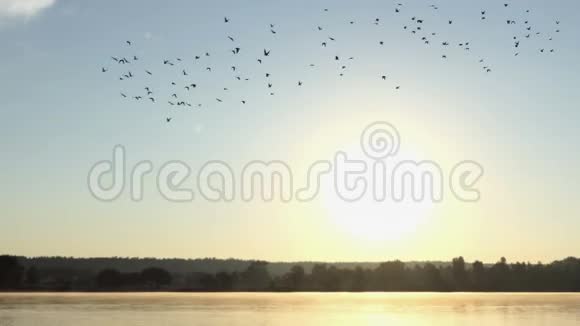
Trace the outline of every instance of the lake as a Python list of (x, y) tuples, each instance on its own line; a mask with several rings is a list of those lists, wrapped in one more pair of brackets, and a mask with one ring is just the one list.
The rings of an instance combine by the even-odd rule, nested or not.
[(0, 294), (0, 326), (68, 326), (137, 325), (141, 326), (158, 325), (328, 325), (527, 325), (580, 325), (580, 294), (501, 294), (445, 293), (130, 293), (124, 294), (112, 293), (86, 294), (82, 293), (60, 294), (44, 293), (40, 294)]

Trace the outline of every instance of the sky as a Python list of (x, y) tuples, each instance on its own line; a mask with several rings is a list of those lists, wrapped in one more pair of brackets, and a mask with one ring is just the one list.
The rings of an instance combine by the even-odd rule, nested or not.
[[(580, 81), (580, 3), (574, 0), (542, 1), (435, 1), (438, 10), (421, 1), (286, 1), (0, 0), (0, 41), (3, 45), (0, 64), (0, 207), (0, 252), (30, 256), (230, 257), (281, 261), (318, 260), (329, 261), (444, 260), (459, 256), (493, 262), (504, 256), (511, 261), (549, 261), (580, 254), (580, 211), (576, 188), (580, 181), (579, 163)], [(374, 121), (386, 121), (396, 127), (401, 137), (400, 159), (436, 161), (446, 173), (461, 160), (476, 160), (486, 172), (478, 184), (481, 200), (470, 204), (448, 196), (440, 203), (345, 203), (337, 199), (327, 181), (323, 181), (321, 196), (312, 202), (240, 201), (213, 203), (199, 199), (186, 203), (167, 202), (155, 189), (155, 176), (146, 176), (144, 199), (135, 203), (127, 191), (112, 203), (94, 199), (87, 187), (87, 175), (94, 163), (111, 158), (115, 144), (125, 147), (128, 167), (148, 159), (156, 171), (166, 162), (179, 159), (198, 171), (205, 162), (220, 159), (239, 171), (251, 160), (282, 160), (302, 179), (312, 161), (332, 159), (338, 150), (361, 157), (359, 139), (364, 128)], [(195, 93), (188, 94), (179, 87), (179, 95), (203, 107), (175, 108), (166, 103), (174, 91), (169, 81), (198, 83)], [(154, 90), (158, 103), (122, 98), (120, 94), (142, 95), (145, 85)], [(411, 35), (412, 17), (424, 20), (424, 31)], [(131, 58), (134, 54), (140, 59), (126, 66), (115, 63), (110, 56)], [(540, 34), (524, 40), (524, 19)], [(250, 81), (236, 81), (231, 66)], [(129, 80), (118, 80), (129, 69), (136, 75)], [(434, 31), (427, 46), (420, 36)], [(522, 44), (515, 50), (513, 36), (518, 34)], [(456, 45), (469, 41), (469, 52)], [(230, 52), (235, 46), (242, 48), (237, 56)], [(175, 63), (174, 67), (162, 64), (165, 58)], [(262, 49), (272, 52), (266, 59)]]

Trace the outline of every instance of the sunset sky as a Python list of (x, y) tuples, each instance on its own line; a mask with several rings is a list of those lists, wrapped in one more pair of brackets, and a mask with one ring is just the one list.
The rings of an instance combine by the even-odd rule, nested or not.
[[(0, 153), (0, 253), (27, 255), (253, 258), (280, 261), (313, 260), (335, 261), (446, 260), (456, 256), (493, 262), (504, 256), (511, 261), (549, 261), (580, 254), (580, 207), (578, 203), (580, 118), (580, 18), (580, 3), (575, 0), (538, 1), (437, 1), (438, 11), (421, 1), (203, 1), (101, 0), (97, 1), (49, 0), (0, 0)], [(331, 160), (339, 149), (354, 157), (363, 157), (358, 140), (365, 127), (375, 121), (389, 121), (401, 135), (400, 159), (437, 161), (446, 175), (458, 161), (473, 160), (484, 166), (485, 174), (478, 184), (482, 199), (474, 204), (458, 201), (447, 191), (442, 203), (344, 203), (334, 195), (328, 180), (323, 180), (320, 197), (306, 204), (295, 201), (211, 203), (200, 198), (188, 203), (169, 203), (156, 191), (154, 174), (146, 177), (144, 201), (134, 203), (126, 190), (118, 200), (106, 204), (90, 196), (86, 178), (94, 163), (111, 158), (114, 145), (124, 145), (130, 165), (150, 159), (156, 172), (168, 160), (186, 161), (195, 171), (209, 160), (223, 160), (239, 172), (249, 160), (282, 160), (288, 164), (303, 185), (309, 164), (319, 160)], [(203, 108), (172, 108), (167, 105), (171, 80), (185, 81), (181, 66), (189, 72), (188, 78), (199, 85), (193, 100)], [(425, 19), (425, 30), (438, 32), (430, 46), (404, 28), (414, 16)], [(523, 42), (514, 57), (513, 35), (524, 35), (523, 26), (506, 25), (506, 19), (529, 20), (538, 36)], [(159, 93), (158, 104), (121, 98), (120, 92), (135, 96), (147, 85)], [(139, 62), (123, 68), (109, 57), (128, 57), (139, 56)], [(232, 65), (251, 80), (245, 83), (233, 79)], [(180, 68), (163, 66), (163, 59), (184, 59)], [(340, 56), (347, 66), (342, 77), (333, 56)], [(136, 74), (132, 81), (117, 80), (127, 69)], [(261, 66), (255, 60), (268, 48), (272, 52)], [(483, 57), (493, 72), (484, 72), (479, 61)], [(456, 46), (459, 42), (470, 42), (470, 52)], [(242, 48), (238, 57), (230, 54), (234, 45)], [(397, 2), (404, 3), (399, 14), (394, 13)], [(445, 50), (440, 44), (445, 40), (453, 44)], [(487, 21), (480, 20), (482, 9), (487, 11)], [(274, 84), (270, 97), (267, 82)], [(194, 175), (186, 181), (193, 188)]]

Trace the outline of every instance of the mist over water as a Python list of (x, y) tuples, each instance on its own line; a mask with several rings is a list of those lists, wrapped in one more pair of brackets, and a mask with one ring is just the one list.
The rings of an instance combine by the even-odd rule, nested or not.
[(77, 294), (4, 294), (0, 295), (0, 326), (17, 326), (138, 325), (142, 326), (157, 325), (557, 325), (562, 326), (580, 324), (580, 294), (536, 294), (522, 293), (492, 294), (442, 293), (231, 293), (218, 294), (196, 293), (181, 294), (177, 293)]

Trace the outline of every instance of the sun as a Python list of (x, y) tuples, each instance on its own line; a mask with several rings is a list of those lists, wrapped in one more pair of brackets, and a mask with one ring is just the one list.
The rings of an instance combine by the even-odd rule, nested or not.
[(339, 230), (361, 241), (382, 242), (387, 242), (398, 241), (411, 236), (416, 232), (428, 216), (431, 209), (431, 205), (427, 203), (407, 202), (398, 203), (392, 202), (377, 202), (371, 199), (366, 199), (353, 203), (346, 202), (335, 196), (329, 194), (324, 203), (328, 216), (332, 224), (336, 225)]
[[(368, 191), (360, 200), (353, 202), (348, 202), (341, 199), (336, 193), (332, 178), (323, 179), (321, 190), (322, 203), (330, 224), (336, 226), (338, 231), (357, 241), (374, 243), (387, 242), (396, 242), (413, 237), (430, 215), (434, 204), (431, 200), (426, 200), (417, 202), (410, 199), (399, 202), (394, 200), (388, 194), (384, 200), (378, 201), (373, 198), (372, 191)], [(396, 158), (390, 161), (392, 165), (402, 160), (416, 159), (417, 156), (410, 153), (400, 152)], [(349, 158), (372, 162), (360, 154), (360, 150), (346, 151)], [(365, 177), (369, 182), (373, 179), (370, 174)]]

